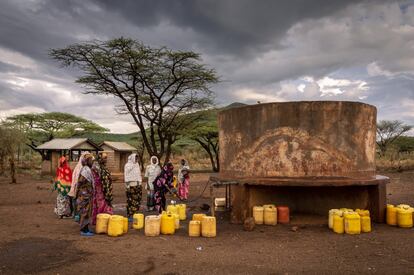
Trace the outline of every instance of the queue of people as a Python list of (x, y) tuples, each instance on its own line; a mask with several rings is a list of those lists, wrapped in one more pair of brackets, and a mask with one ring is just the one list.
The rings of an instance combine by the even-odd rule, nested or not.
[[(107, 157), (106, 153), (100, 153), (95, 160), (92, 154), (85, 152), (79, 157), (79, 161), (72, 172), (67, 159), (64, 155), (59, 160), (59, 165), (56, 172), (56, 178), (54, 182), (54, 189), (58, 191), (55, 212), (60, 218), (72, 216), (80, 225), (80, 234), (83, 236), (93, 236), (93, 232), (90, 229), (90, 225), (96, 223), (97, 214), (104, 213), (113, 214), (112, 197), (112, 181), (111, 174), (106, 165)], [(144, 177), (146, 180), (145, 187), (147, 198), (147, 212), (156, 210), (159, 214), (166, 209), (166, 194), (170, 192), (176, 195), (180, 200), (187, 200), (189, 191), (190, 179), (189, 174), (190, 168), (186, 160), (181, 160), (181, 165), (178, 171), (178, 192), (174, 185), (174, 166), (170, 162), (161, 167), (157, 156), (152, 156), (150, 160), (150, 164), (146, 166)], [(143, 182), (141, 174), (141, 168), (136, 154), (131, 154), (128, 158), (128, 160), (124, 167), (124, 179), (126, 194), (126, 213), (130, 221), (132, 221), (132, 216), (140, 210), (141, 205)]]

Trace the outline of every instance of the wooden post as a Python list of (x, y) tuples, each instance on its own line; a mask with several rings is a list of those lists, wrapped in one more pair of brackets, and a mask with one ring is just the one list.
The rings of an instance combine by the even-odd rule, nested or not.
[(215, 204), (213, 191), (214, 187), (214, 186), (209, 180), (210, 186), (210, 192), (211, 204), (210, 209), (211, 207), (211, 216), (214, 216), (215, 218)]

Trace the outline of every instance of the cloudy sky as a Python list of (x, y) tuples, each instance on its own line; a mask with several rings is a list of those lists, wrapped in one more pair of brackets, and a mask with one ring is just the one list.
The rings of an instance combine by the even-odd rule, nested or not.
[(175, 49), (193, 50), (202, 54), (203, 62), (216, 69), (223, 81), (214, 88), (217, 103), (223, 105), (235, 102), (247, 103), (298, 100), (348, 100), (365, 102), (377, 106), (379, 119), (399, 119), (414, 126), (414, 0), (395, 1), (367, 0), (291, 0), (287, 1), (209, 0), (130, 1), (90, 0), (0, 0), (0, 117), (27, 112), (59, 111), (73, 113), (95, 121), (115, 132), (127, 133), (138, 130), (129, 117), (117, 115), (114, 110), (115, 99), (82, 94), (82, 87), (74, 83), (79, 72), (62, 68), (47, 56), (48, 49), (62, 47), (74, 43), (96, 39), (104, 40), (122, 36), (134, 38), (152, 46), (165, 46)]

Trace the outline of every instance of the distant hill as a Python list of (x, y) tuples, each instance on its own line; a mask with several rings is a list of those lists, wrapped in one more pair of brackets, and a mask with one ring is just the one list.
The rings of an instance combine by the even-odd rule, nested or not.
[[(125, 134), (111, 133), (88, 133), (77, 136), (78, 137), (89, 138), (94, 142), (98, 144), (102, 143), (104, 141), (110, 141), (125, 142), (133, 146), (137, 146), (137, 144), (139, 135), (138, 131), (134, 133)], [(216, 108), (205, 111), (200, 111), (196, 113), (202, 112), (206, 112), (203, 119), (202, 123), (216, 123), (217, 119), (217, 115), (218, 111), (228, 109), (239, 107), (247, 106), (247, 104), (239, 103), (240, 102), (235, 102), (231, 104), (221, 108)], [(197, 144), (192, 140), (184, 136), (179, 139), (174, 145), (175, 148), (183, 148), (187, 146), (196, 146)]]

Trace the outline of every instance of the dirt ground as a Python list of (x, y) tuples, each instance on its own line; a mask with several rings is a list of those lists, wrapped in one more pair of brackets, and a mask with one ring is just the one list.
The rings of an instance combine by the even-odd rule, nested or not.
[[(212, 239), (202, 238), (191, 238), (187, 236), (187, 222), (181, 224), (179, 231), (174, 236), (145, 237), (142, 230), (138, 231), (131, 229), (128, 234), (117, 238), (100, 235), (88, 238), (80, 237), (78, 225), (71, 219), (59, 220), (53, 212), (56, 194), (50, 191), (50, 182), (46, 179), (34, 179), (28, 176), (21, 176), (17, 185), (8, 184), (8, 179), (0, 178), (0, 274), (26, 274), (30, 273), (51, 274), (136, 274), (144, 273), (159, 274), (251, 274), (341, 273), (414, 274), (414, 229), (400, 229), (381, 224), (374, 224), (372, 233), (353, 236), (349, 235), (337, 235), (329, 231), (326, 225), (296, 221), (299, 225), (299, 230), (295, 232), (291, 230), (291, 225), (259, 226), (252, 232), (243, 231), (242, 226), (229, 224), (227, 215), (222, 212), (218, 218), (218, 236)], [(389, 202), (414, 204), (414, 171), (387, 175), (392, 178), (387, 190)], [(193, 175), (190, 200), (198, 196), (205, 185), (208, 175)], [(122, 207), (125, 197), (122, 183), (116, 183), (114, 194), (118, 212), (126, 214)], [(200, 211), (197, 207), (208, 200), (208, 188), (203, 198), (190, 204), (191, 213)]]

